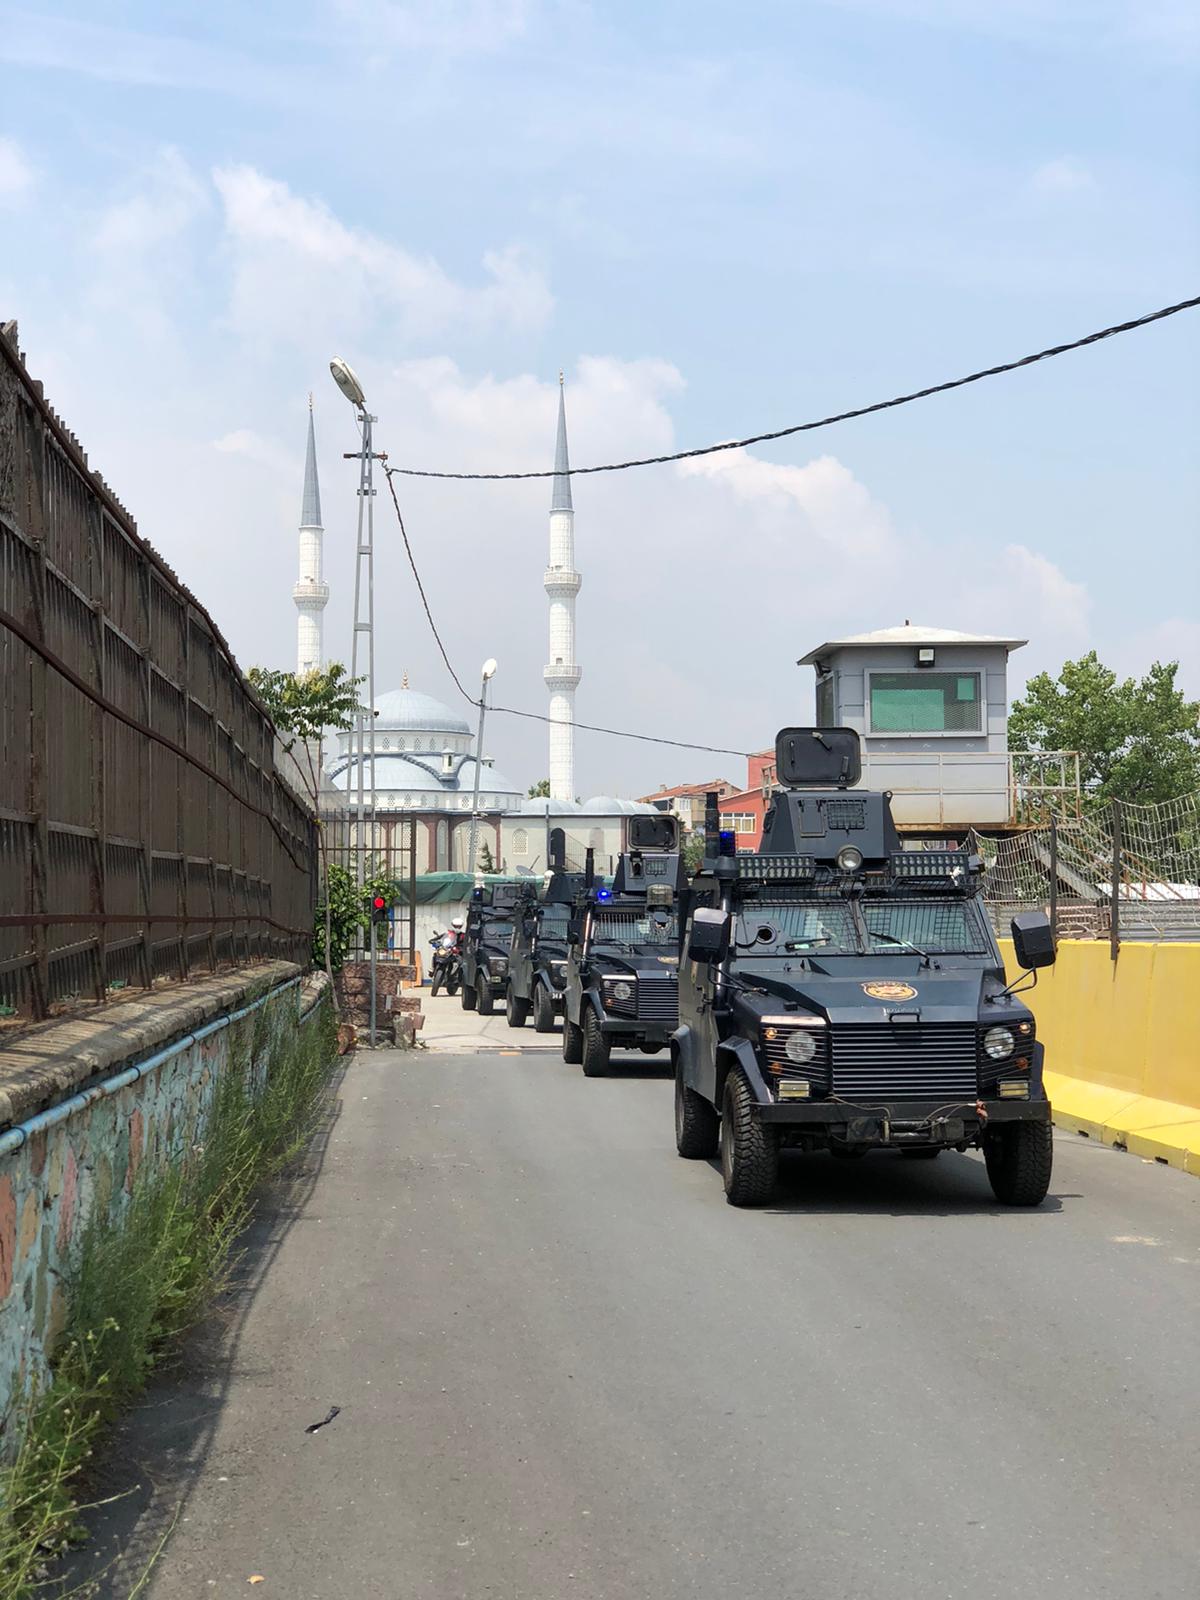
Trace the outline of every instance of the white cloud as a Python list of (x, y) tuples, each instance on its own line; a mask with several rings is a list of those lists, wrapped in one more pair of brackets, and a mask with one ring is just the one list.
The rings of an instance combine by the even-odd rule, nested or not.
[(212, 176), (223, 206), (227, 241), (233, 269), (232, 321), (243, 331), (258, 337), (295, 338), (309, 345), (321, 330), (332, 336), (362, 330), (375, 320), (409, 339), (427, 340), (450, 329), (480, 331), (499, 325), (529, 330), (543, 325), (554, 303), (543, 277), (517, 245), (484, 253), (485, 282), (476, 288), (455, 282), (432, 257), (417, 255), (370, 232), (344, 225), (323, 202), (296, 195), (286, 184), (244, 165), (217, 169)]
[(1006, 546), (997, 564), (997, 574), (1003, 585), (1013, 591), (1020, 607), (1032, 619), (1029, 626), (1039, 625), (1042, 631), (1067, 641), (1087, 638), (1090, 618), (1090, 596), (1085, 584), (1070, 579), (1049, 557), (1016, 543)]
[(375, 47), (381, 42), (410, 50), (434, 50), (447, 53), (486, 53), (495, 51), (527, 33), (533, 8), (529, 0), (339, 0), (338, 9), (344, 17), (358, 24)]
[(23, 199), (32, 188), (34, 181), (33, 170), (22, 149), (15, 139), (0, 136), (0, 203), (15, 202)]
[(1094, 192), (1098, 187), (1095, 177), (1087, 167), (1073, 157), (1062, 156), (1043, 163), (1032, 174), (1030, 185), (1035, 192), (1045, 195), (1062, 195), (1074, 193)]

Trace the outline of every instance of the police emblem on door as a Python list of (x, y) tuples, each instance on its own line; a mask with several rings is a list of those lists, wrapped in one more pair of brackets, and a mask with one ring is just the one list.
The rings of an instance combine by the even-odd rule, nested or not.
[(909, 984), (897, 981), (880, 980), (861, 983), (861, 988), (868, 997), (886, 1001), (907, 1001), (917, 997), (918, 990)]

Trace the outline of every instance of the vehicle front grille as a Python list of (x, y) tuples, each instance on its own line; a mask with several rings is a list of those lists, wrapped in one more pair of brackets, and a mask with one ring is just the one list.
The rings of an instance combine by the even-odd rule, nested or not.
[(891, 1098), (975, 1100), (978, 1093), (978, 1029), (974, 1024), (932, 1023), (928, 1024), (835, 1024), (831, 1027), (833, 1059), (833, 1092), (841, 1097), (854, 1100), (867, 1096)]
[(637, 1015), (639, 1020), (666, 1022), (676, 1026), (678, 1022), (678, 988), (677, 979), (673, 976), (651, 979), (640, 976), (637, 987)]

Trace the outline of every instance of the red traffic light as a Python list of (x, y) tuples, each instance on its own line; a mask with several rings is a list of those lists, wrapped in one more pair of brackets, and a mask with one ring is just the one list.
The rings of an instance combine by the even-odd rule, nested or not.
[(376, 895), (373, 900), (373, 906), (376, 911), (381, 911), (386, 909), (386, 900), (381, 896)]

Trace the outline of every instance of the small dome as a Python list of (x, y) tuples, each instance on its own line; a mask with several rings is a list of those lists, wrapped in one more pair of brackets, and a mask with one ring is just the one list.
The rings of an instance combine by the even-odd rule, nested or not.
[(654, 813), (656, 808), (646, 803), (606, 796), (594, 796), (584, 802), (580, 808), (586, 815), (626, 815)]
[(433, 731), (457, 734), (470, 734), (471, 729), (468, 721), (431, 696), (405, 687), (378, 696), (375, 701), (375, 729), (381, 731)]
[(517, 809), (519, 814), (554, 817), (578, 814), (584, 809), (578, 802), (565, 800), (556, 800), (546, 797), (532, 797), (524, 800)]
[[(502, 794), (514, 794), (518, 792), (510, 782), (487, 764), (486, 759), (480, 770), (480, 791)], [(475, 761), (472, 756), (462, 762), (458, 772), (457, 785), (459, 789), (469, 791), (473, 790), (475, 778)]]

